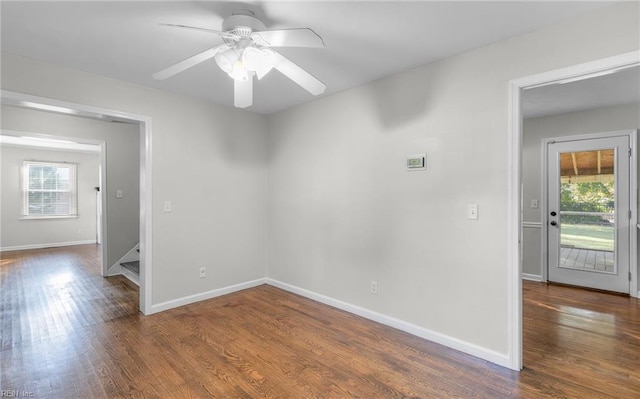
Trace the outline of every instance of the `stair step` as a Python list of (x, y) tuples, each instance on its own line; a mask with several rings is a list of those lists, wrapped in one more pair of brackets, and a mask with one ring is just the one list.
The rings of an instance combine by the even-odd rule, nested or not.
[(133, 261), (129, 262), (125, 262), (121, 263), (121, 266), (125, 268), (135, 274), (139, 276), (140, 272), (139, 271), (139, 261)]

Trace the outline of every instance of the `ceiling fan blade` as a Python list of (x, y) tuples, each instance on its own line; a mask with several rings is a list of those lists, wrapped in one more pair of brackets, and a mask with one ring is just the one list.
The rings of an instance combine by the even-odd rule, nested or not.
[(274, 63), (274, 68), (276, 69), (293, 81), (312, 94), (317, 95), (324, 93), (326, 89), (326, 85), (299, 66), (277, 52), (273, 51)]
[(262, 45), (272, 47), (311, 47), (320, 48), (324, 47), (324, 43), (321, 37), (312, 30), (307, 28), (299, 28), (295, 29), (269, 30), (255, 32), (251, 34), (252, 39)]
[(240, 36), (228, 32), (224, 32), (210, 29), (185, 25), (177, 24), (160, 23), (160, 25), (165, 26), (172, 27), (183, 28), (201, 31), (209, 33), (215, 34), (221, 37), (235, 40), (239, 40)]
[(154, 74), (153, 73), (153, 78), (157, 80), (163, 80), (185, 70), (211, 58), (212, 58), (220, 51), (228, 47), (228, 44), (222, 44), (197, 54), (177, 63)]
[(251, 74), (248, 80), (234, 80), (234, 106), (240, 108), (244, 108), (248, 107), (252, 105), (253, 95), (253, 77)]

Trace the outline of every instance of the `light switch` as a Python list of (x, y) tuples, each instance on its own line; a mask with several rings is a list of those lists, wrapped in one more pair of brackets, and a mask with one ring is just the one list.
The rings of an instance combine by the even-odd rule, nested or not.
[(163, 209), (165, 213), (173, 212), (172, 211), (172, 206), (171, 201), (167, 201), (169, 200), (165, 201), (164, 202), (164, 207)]
[(468, 204), (467, 207), (467, 218), (470, 220), (477, 220), (478, 218), (478, 205), (476, 204)]
[(531, 208), (533, 209), (537, 209), (539, 207), (539, 203), (537, 199), (532, 199), (531, 202)]
[(121, 190), (116, 190), (116, 198), (123, 198), (123, 191)]

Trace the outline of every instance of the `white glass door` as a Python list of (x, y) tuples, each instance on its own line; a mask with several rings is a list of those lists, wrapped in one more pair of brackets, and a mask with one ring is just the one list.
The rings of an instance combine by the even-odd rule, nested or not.
[(548, 281), (625, 293), (629, 293), (629, 239), (630, 235), (629, 208), (629, 137), (613, 137), (612, 138), (592, 139), (549, 143), (547, 148), (548, 172), (547, 232), (548, 242)]

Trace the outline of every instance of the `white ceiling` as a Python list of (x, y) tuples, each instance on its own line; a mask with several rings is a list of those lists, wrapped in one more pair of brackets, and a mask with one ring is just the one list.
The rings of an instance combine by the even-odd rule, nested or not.
[[(1, 51), (29, 57), (117, 79), (201, 98), (217, 103), (233, 106), (233, 81), (210, 60), (164, 81), (153, 81), (152, 74), (176, 62), (220, 43), (220, 37), (203, 32), (160, 26), (159, 23), (183, 24), (220, 30), (222, 19), (238, 9), (249, 9), (271, 29), (301, 27), (309, 27), (322, 36), (326, 45), (325, 49), (283, 48), (282, 53), (328, 85), (325, 96), (446, 57), (530, 31), (609, 5), (613, 2), (539, 1), (520, 2), (402, 1), (301, 1), (278, 2), (149, 1), (135, 2), (65, 2), (1, 1)], [(268, 114), (313, 100), (313, 96), (274, 70), (254, 86), (254, 105), (248, 109), (255, 112)]]
[(640, 103), (640, 66), (628, 68), (609, 74), (591, 77), (587, 79), (559, 84), (553, 84), (525, 90), (522, 101), (523, 113), (524, 118), (531, 118), (561, 114), (571, 112), (636, 103)]

